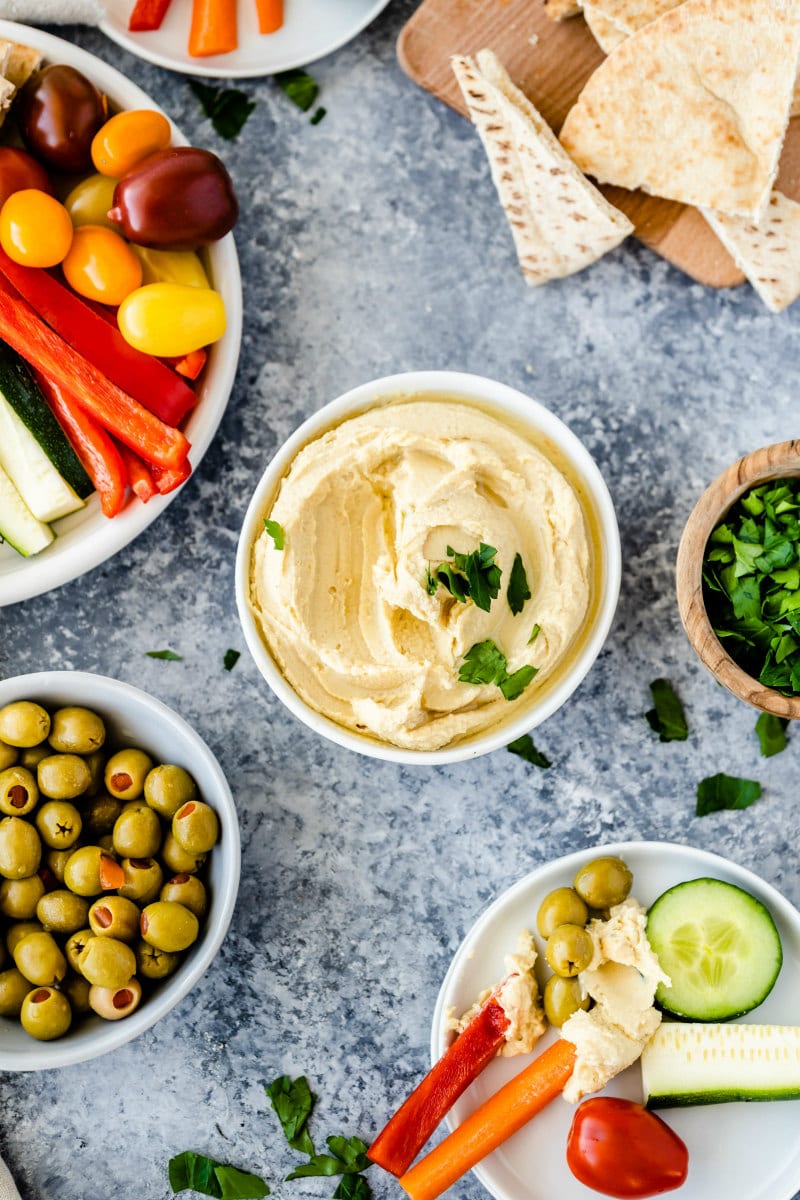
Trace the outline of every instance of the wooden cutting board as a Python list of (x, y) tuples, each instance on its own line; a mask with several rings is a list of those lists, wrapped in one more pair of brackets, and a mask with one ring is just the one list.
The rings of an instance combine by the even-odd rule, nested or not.
[[(471, 54), (484, 47), (493, 49), (516, 82), (557, 131), (583, 86), (604, 56), (581, 16), (555, 22), (546, 15), (543, 0), (425, 0), (400, 33), (397, 52), (401, 66), (416, 83), (464, 115), (467, 110), (449, 63), (451, 54)], [(637, 238), (698, 282), (715, 288), (735, 286), (745, 279), (701, 215), (688, 206), (615, 187), (603, 186), (603, 193), (633, 221)], [(800, 201), (800, 120), (791, 121), (784, 146), (779, 181), (782, 192)]]

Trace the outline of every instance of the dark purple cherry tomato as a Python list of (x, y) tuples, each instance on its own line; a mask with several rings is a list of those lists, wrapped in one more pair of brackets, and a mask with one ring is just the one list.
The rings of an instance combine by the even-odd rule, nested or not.
[(106, 100), (92, 83), (80, 72), (67, 65), (53, 64), (36, 73), (23, 88), (15, 105), (20, 133), (28, 149), (48, 166), (67, 172), (79, 172), (91, 167), (90, 148), (95, 134), (106, 119), (107, 111)]
[(53, 188), (45, 168), (25, 151), (14, 147), (0, 146), (0, 208), (11, 193), (26, 189), (36, 189), (53, 195)]
[(655, 1114), (628, 1100), (608, 1097), (597, 1097), (584, 1102), (576, 1109), (567, 1141), (567, 1162), (573, 1174), (586, 1186), (605, 1195), (621, 1198), (640, 1198), (654, 1196), (680, 1187), (688, 1175), (688, 1152), (686, 1146), (674, 1131)]
[(238, 216), (238, 204), (230, 177), (219, 157), (205, 150), (189, 147), (174, 147), (156, 152), (140, 162), (119, 181), (114, 193), (114, 206), (107, 216), (119, 225), (124, 236), (134, 243), (157, 249), (190, 249), (218, 240), (232, 229)]

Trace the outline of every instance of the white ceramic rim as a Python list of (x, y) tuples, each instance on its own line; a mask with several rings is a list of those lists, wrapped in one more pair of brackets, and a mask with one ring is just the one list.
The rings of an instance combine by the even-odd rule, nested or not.
[[(37, 556), (26, 559), (19, 556), (19, 565), (7, 573), (0, 571), (0, 607), (33, 598), (73, 580), (106, 561), (142, 533), (192, 480), (192, 475), (184, 484), (167, 495), (153, 497), (146, 505), (131, 499), (122, 512), (111, 520), (102, 516), (96, 492), (88, 499), (87, 508), (54, 524), (64, 530), (65, 542), (72, 527), (89, 526), (85, 537), (75, 544), (59, 547), (59, 539)], [(208, 248), (208, 258), (215, 285), (225, 301), (228, 324), (222, 339), (212, 348), (206, 377), (196, 408), (190, 413), (184, 428), (193, 446), (190, 455), (194, 475), (223, 417), (236, 375), (242, 334), (243, 304), (239, 262), (232, 233)], [(126, 108), (145, 108), (162, 111), (148, 95), (114, 68), (91, 54), (62, 39), (21, 24), (0, 19), (0, 37), (34, 46), (50, 61), (64, 62), (84, 72), (112, 101)], [(188, 144), (180, 130), (170, 121), (175, 144)]]
[[(185, 962), (172, 977), (158, 988), (139, 1009), (122, 1021), (105, 1023), (87, 1033), (84, 1040), (79, 1034), (72, 1040), (37, 1043), (32, 1038), (30, 1047), (16, 1053), (0, 1048), (0, 1070), (18, 1072), (69, 1066), (96, 1058), (120, 1047), (152, 1027), (184, 998), (203, 975), (216, 955), (229, 928), (236, 902), (240, 878), (241, 854), (238, 819), (232, 793), (217, 759), (198, 733), (172, 709), (148, 693), (111, 677), (76, 671), (53, 671), (27, 674), (0, 681), (0, 706), (16, 699), (39, 696), (46, 700), (48, 691), (60, 690), (60, 680), (75, 702), (90, 704), (98, 686), (110, 691), (117, 697), (119, 706), (147, 707), (182, 740), (188, 741), (198, 756), (202, 757), (214, 781), (214, 806), (220, 814), (224, 835), (214, 853), (221, 857), (224, 888), (219, 888), (201, 937)], [(102, 713), (103, 697), (94, 701)]]
[[(158, 36), (158, 30), (153, 33), (132, 34), (106, 16), (98, 25), (106, 36), (131, 53), (156, 65), (188, 75), (217, 78), (257, 78), (287, 70), (304, 67), (336, 51), (363, 31), (388, 6), (389, 0), (375, 0), (368, 10), (330, 39), (306, 52), (265, 55), (265, 62), (258, 66), (235, 66), (236, 51), (223, 55), (214, 56), (214, 61), (177, 57), (167, 52), (151, 49), (152, 38)], [(187, 36), (189, 18), (186, 14)]]
[[(447, 1045), (445, 1026), (446, 1009), (452, 1002), (450, 992), (467, 956), (472, 957), (475, 944), (489, 925), (508, 907), (537, 882), (538, 878), (552, 870), (562, 871), (566, 881), (572, 878), (576, 870), (591, 858), (608, 855), (626, 858), (633, 853), (663, 858), (667, 856), (696, 862), (698, 875), (713, 875), (715, 868), (761, 900), (780, 921), (800, 935), (800, 912), (771, 884), (752, 871), (720, 855), (695, 846), (672, 842), (642, 841), (627, 841), (582, 849), (541, 864), (502, 892), (480, 915), (461, 941), (452, 958), (435, 1003), (430, 1036), (431, 1066), (438, 1062)], [(485, 1165), (490, 1156), (472, 1168), (471, 1172), (495, 1200), (521, 1200), (520, 1193), (498, 1185)], [(770, 1195), (770, 1200), (794, 1200), (799, 1180), (795, 1179), (790, 1191)], [(448, 1130), (452, 1131), (459, 1123), (451, 1113), (444, 1119)]]
[[(302, 423), (272, 458), (257, 486), (247, 510), (238, 542), (235, 571), (237, 608), (249, 651), (273, 692), (293, 714), (315, 732), (348, 749), (367, 756), (408, 765), (438, 765), (471, 759), (498, 749), (541, 724), (563, 704), (582, 682), (606, 640), (617, 606), (621, 580), (621, 544), (615, 511), (606, 483), (588, 450), (563, 421), (538, 401), (509, 386), (477, 375), (450, 371), (416, 371), (388, 376), (356, 387), (332, 401)], [(250, 550), (269, 500), (292, 460), (305, 444), (350, 416), (366, 410), (392, 395), (437, 392), (483, 406), (485, 411), (496, 405), (500, 416), (508, 416), (551, 439), (575, 468), (595, 510), (601, 542), (598, 548), (601, 570), (600, 593), (592, 631), (565, 677), (550, 688), (540, 701), (529, 706), (514, 720), (451, 747), (435, 751), (411, 751), (363, 737), (344, 728), (305, 704), (285, 679), (263, 641), (248, 605)]]

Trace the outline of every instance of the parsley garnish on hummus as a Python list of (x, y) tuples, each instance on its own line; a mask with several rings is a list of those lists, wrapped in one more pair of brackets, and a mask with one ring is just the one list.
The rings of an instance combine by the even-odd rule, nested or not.
[(510, 609), (514, 615), (520, 614), (526, 601), (531, 598), (532, 594), (529, 587), (527, 577), (521, 555), (518, 552), (515, 556), (510, 575), (507, 593), (507, 598)]
[(426, 589), (430, 595), (434, 595), (440, 585), (463, 604), (470, 598), (476, 606), (486, 612), (490, 611), (491, 602), (499, 593), (502, 572), (495, 562), (496, 548), (481, 542), (478, 550), (467, 553), (459, 553), (448, 545), (446, 551), (449, 558), (439, 563), (433, 570), (428, 566), (426, 580)]
[(279, 551), (283, 550), (285, 546), (285, 531), (279, 522), (264, 518), (264, 526), (267, 533), (273, 540), (275, 549)]
[(537, 668), (527, 664), (509, 675), (507, 668), (507, 661), (505, 656), (490, 638), (472, 646), (466, 654), (459, 670), (458, 681), (477, 684), (496, 684), (507, 701), (515, 699), (524, 691), (537, 673)]

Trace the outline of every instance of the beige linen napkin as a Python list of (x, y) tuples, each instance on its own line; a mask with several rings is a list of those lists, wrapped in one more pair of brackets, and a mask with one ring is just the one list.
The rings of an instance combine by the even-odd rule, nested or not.
[[(0, 18), (31, 24), (69, 24), (76, 23), (97, 25), (105, 14), (101, 0), (0, 0)], [(0, 1200), (5, 1200), (1, 1190)]]
[(0, 1159), (0, 1200), (22, 1200), (16, 1187), (13, 1179), (2, 1159)]

